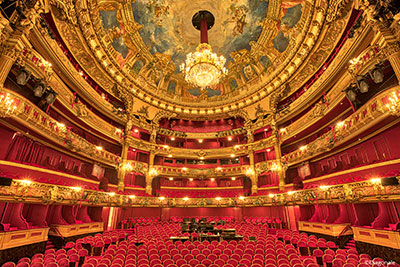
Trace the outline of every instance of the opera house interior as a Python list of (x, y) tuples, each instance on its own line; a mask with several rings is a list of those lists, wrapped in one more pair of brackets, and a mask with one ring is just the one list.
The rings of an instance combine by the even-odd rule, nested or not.
[(400, 263), (400, 0), (4, 0), (0, 1), (0, 266), (5, 267), (366, 267), (396, 267)]

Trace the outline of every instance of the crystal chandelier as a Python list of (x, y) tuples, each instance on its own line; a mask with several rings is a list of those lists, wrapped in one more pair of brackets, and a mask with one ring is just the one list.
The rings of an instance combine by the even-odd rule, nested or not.
[(186, 58), (186, 62), (179, 66), (185, 77), (185, 79), (188, 83), (198, 87), (202, 90), (206, 88), (213, 88), (217, 86), (222, 78), (227, 74), (227, 69), (224, 67), (226, 60), (223, 56), (218, 56), (212, 52), (212, 48), (208, 43), (207, 31), (214, 25), (214, 17), (209, 11), (200, 11), (193, 16), (192, 22), (195, 28), (201, 30), (201, 42), (194, 53), (189, 53)]

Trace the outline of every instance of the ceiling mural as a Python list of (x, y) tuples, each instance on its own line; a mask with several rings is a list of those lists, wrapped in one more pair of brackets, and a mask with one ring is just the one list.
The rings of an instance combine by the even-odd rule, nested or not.
[(196, 1), (184, 0), (138, 0), (131, 3), (135, 21), (144, 26), (139, 32), (145, 44), (150, 47), (150, 53), (161, 53), (170, 55), (176, 67), (176, 71), (179, 71), (179, 65), (185, 61), (187, 53), (194, 52), (200, 40), (200, 32), (192, 26), (192, 16), (200, 10), (208, 10), (215, 16), (215, 24), (213, 28), (209, 30), (209, 42), (215, 52), (219, 55), (223, 55), (229, 62), (231, 53), (243, 49), (250, 49), (249, 43), (257, 40), (261, 33), (262, 29), (259, 22), (266, 17), (268, 5), (268, 1), (260, 0), (221, 0), (217, 1), (201, 0)]
[[(234, 110), (250, 107), (255, 103), (262, 101), (266, 103), (275, 96), (274, 92), (301, 74), (304, 81), (315, 72), (309, 66), (316, 68), (322, 65), (324, 60), (333, 50), (345, 28), (349, 16), (335, 16), (327, 23), (325, 18), (328, 12), (340, 13), (326, 1), (312, 0), (195, 0), (78, 0), (75, 6), (76, 12), (82, 15), (78, 19), (79, 27), (73, 27), (68, 21), (54, 17), (57, 28), (68, 47), (84, 69), (97, 82), (110, 91), (117, 83), (120, 91), (130, 95), (134, 100), (135, 110), (139, 110), (144, 103), (149, 105), (149, 114), (156, 108), (191, 116), (206, 117), (210, 115), (228, 113)], [(200, 10), (209, 10), (215, 18), (215, 24), (209, 32), (209, 40), (214, 52), (227, 58), (228, 73), (217, 87), (206, 91), (190, 86), (178, 68), (185, 59), (187, 53), (194, 51), (200, 41), (200, 32), (192, 26), (192, 16)], [(297, 90), (300, 83), (290, 90)]]
[[(138, 76), (145, 69), (146, 60), (137, 58), (135, 51), (144, 48), (149, 52), (147, 56), (162, 57), (170, 63), (169, 70), (151, 65), (154, 70), (150, 74), (155, 86), (159, 86), (161, 81), (175, 76), (174, 85), (165, 85), (167, 93), (172, 95), (176, 93), (176, 87), (186, 87), (179, 92), (181, 96), (190, 100), (201, 100), (221, 96), (228, 92), (234, 91), (240, 87), (237, 80), (241, 75), (246, 82), (254, 78), (267, 69), (278, 56), (287, 49), (292, 36), (300, 32), (295, 27), (302, 15), (302, 0), (283, 0), (277, 15), (280, 19), (275, 21), (274, 34), (268, 44), (268, 54), (251, 59), (258, 61), (259, 67), (235, 62), (237, 58), (252, 50), (251, 43), (257, 43), (263, 31), (262, 23), (268, 16), (269, 0), (221, 0), (217, 2), (208, 0), (191, 1), (187, 0), (143, 0), (127, 1), (124, 9), (111, 8), (107, 5), (99, 11), (99, 16), (103, 29), (112, 39), (112, 46), (118, 54), (116, 59), (121, 67), (129, 70)], [(215, 16), (215, 24), (209, 31), (209, 42), (214, 52), (225, 57), (227, 61), (226, 65), (230, 69), (237, 69), (236, 73), (231, 73), (230, 79), (226, 79), (225, 86), (221, 86), (201, 92), (198, 88), (192, 88), (185, 83), (178, 67), (185, 61), (187, 54), (195, 50), (200, 41), (200, 32), (192, 26), (192, 16), (200, 10), (208, 10)], [(134, 21), (141, 40), (140, 42), (132, 42), (132, 34), (126, 25), (131, 23), (130, 18)], [(177, 80), (180, 85), (176, 86)]]
[[(209, 31), (209, 42), (213, 49), (218, 55), (222, 55), (227, 59), (227, 63), (232, 60), (232, 53), (244, 49), (250, 50), (250, 43), (258, 40), (262, 31), (261, 22), (266, 17), (268, 8), (268, 1), (262, 0), (221, 0), (217, 2), (206, 0), (191, 1), (187, 0), (139, 0), (131, 2), (133, 16), (136, 22), (143, 26), (139, 31), (140, 35), (152, 54), (159, 53), (169, 55), (175, 66), (175, 72), (179, 72), (179, 65), (184, 62), (187, 54), (194, 51), (199, 43), (200, 32), (194, 28), (191, 23), (193, 15), (200, 10), (208, 10), (215, 16), (215, 26)], [(294, 27), (300, 19), (302, 14), (302, 0), (283, 0), (281, 8), (281, 20), (277, 22), (276, 26), (279, 31), (273, 42), (274, 48), (279, 52), (286, 51)], [(100, 9), (100, 16), (103, 28), (107, 30), (112, 29), (120, 33), (124, 32), (124, 22), (118, 20), (116, 10), (106, 11)], [(114, 49), (122, 56), (119, 63), (123, 64), (130, 50), (125, 44), (123, 38), (119, 37), (114, 39), (113, 44)]]

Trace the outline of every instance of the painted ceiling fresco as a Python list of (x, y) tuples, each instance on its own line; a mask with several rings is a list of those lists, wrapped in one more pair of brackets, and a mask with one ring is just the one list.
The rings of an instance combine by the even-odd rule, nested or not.
[[(267, 15), (268, 1), (262, 0), (221, 0), (217, 1), (203, 0), (192, 1), (188, 0), (136, 0), (131, 3), (133, 14), (136, 22), (144, 26), (139, 33), (152, 54), (159, 53), (170, 55), (178, 71), (180, 64), (184, 62), (187, 53), (193, 52), (199, 43), (200, 32), (193, 27), (191, 21), (194, 14), (200, 10), (207, 10), (214, 14), (215, 20), (215, 25), (209, 32), (209, 41), (215, 53), (227, 57), (227, 61), (231, 60), (231, 53), (244, 49), (250, 49), (250, 42), (258, 40), (262, 30), (260, 23)], [(282, 19), (277, 25), (279, 32), (273, 41), (276, 51), (283, 52), (287, 48), (290, 37), (290, 29), (294, 27), (301, 17), (302, 0), (284, 1), (282, 3)], [(117, 11), (100, 11), (100, 15), (104, 29), (121, 28), (121, 24), (117, 19)], [(129, 48), (124, 44), (123, 37), (114, 39), (113, 46), (125, 59), (129, 52)]]
[(232, 52), (244, 49), (250, 49), (249, 42), (256, 41), (261, 33), (262, 29), (259, 23), (265, 17), (267, 12), (268, 2), (261, 0), (239, 0), (235, 1), (229, 0), (209, 1), (199, 0), (195, 1), (179, 0), (152, 1), (144, 0), (140, 0), (132, 3), (132, 8), (136, 21), (144, 26), (140, 33), (146, 45), (149, 45), (152, 53), (164, 53), (172, 56), (172, 59), (177, 67), (184, 61), (187, 54), (195, 50), (199, 42), (200, 36), (200, 32), (192, 26), (192, 16), (200, 10), (208, 10), (215, 16), (215, 25), (209, 32), (209, 40), (214, 52), (229, 59)]
[[(269, 5), (271, 0), (221, 0), (217, 1), (203, 0), (139, 0), (131, 1), (127, 0), (127, 4), (130, 16), (140, 26), (139, 33), (144, 45), (152, 55), (167, 55), (175, 67), (175, 75), (180, 73), (179, 67), (185, 60), (187, 54), (195, 50), (200, 41), (200, 32), (192, 26), (192, 16), (200, 10), (210, 11), (215, 16), (215, 25), (208, 31), (210, 45), (215, 53), (225, 56), (227, 60), (226, 67), (232, 60), (233, 52), (251, 50), (250, 42), (257, 42), (263, 30), (261, 22), (267, 18)], [(302, 0), (282, 0), (281, 9), (278, 15), (281, 19), (276, 22), (276, 35), (272, 38), (270, 54), (258, 59), (266, 69), (276, 57), (287, 49), (292, 36), (297, 34), (296, 25), (302, 17)], [(99, 14), (103, 28), (107, 31), (113, 33), (112, 46), (119, 54), (117, 59), (122, 68), (135, 49), (126, 41), (130, 33), (125, 31), (124, 23), (126, 22), (118, 9), (109, 10), (100, 10)], [(245, 81), (249, 80), (253, 70), (250, 66), (241, 66), (241, 71)], [(185, 95), (198, 97), (203, 93), (197, 88), (187, 88)], [(207, 97), (218, 96), (224, 94), (222, 89), (214, 88), (213, 90), (208, 89), (206, 93)], [(130, 69), (137, 75), (143, 67), (142, 62), (137, 62)], [(229, 85), (232, 91), (237, 89), (237, 81), (231, 80)], [(163, 75), (161, 69), (155, 80), (156, 86)], [(173, 93), (176, 85), (169, 84), (168, 92)]]

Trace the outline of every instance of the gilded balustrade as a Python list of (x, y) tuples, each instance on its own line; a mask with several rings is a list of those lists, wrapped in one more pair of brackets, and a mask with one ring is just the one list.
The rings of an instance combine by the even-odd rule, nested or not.
[(229, 167), (204, 168), (197, 168), (179, 167), (175, 167), (155, 165), (150, 171), (153, 173), (153, 176), (158, 176), (162, 175), (163, 176), (196, 177), (221, 177), (228, 176), (226, 177), (234, 176), (247, 175), (249, 170), (250, 166), (244, 165)]
[(288, 154), (283, 156), (283, 161), (289, 165), (293, 165), (311, 158), (328, 151), (338, 146), (355, 137), (362, 132), (388, 117), (394, 115), (399, 116), (400, 112), (399, 103), (400, 86), (396, 86), (396, 87), (381, 93), (370, 100), (363, 106), (343, 121), (339, 123), (329, 131), (320, 137), (304, 146)]
[(32, 49), (25, 49), (21, 56), (17, 60), (18, 64), (25, 67), (28, 71), (32, 72), (35, 77), (42, 79), (47, 82), (50, 87), (58, 94), (57, 99), (69, 110), (81, 120), (91, 127), (97, 130), (107, 136), (119, 142), (122, 137), (122, 129), (119, 129), (102, 119), (93, 112), (84, 104), (80, 102), (75, 103), (75, 96), (58, 75), (53, 73), (52, 64), (47, 61), (36, 51)]
[[(78, 73), (73, 65), (55, 40), (51, 39), (46, 32), (43, 32), (41, 26), (38, 24), (33, 27), (33, 33), (42, 46), (50, 56), (51, 61), (66, 75), (67, 75), (70, 80), (82, 94), (85, 98), (93, 100), (91, 102), (96, 105), (96, 108), (111, 117), (116, 121), (124, 125), (126, 119), (122, 118), (113, 112), (113, 105), (107, 101), (105, 101), (99, 93), (95, 91), (89, 83)], [(72, 93), (68, 90), (58, 76), (54, 78), (59, 80), (58, 85), (62, 84), (62, 87), (58, 87), (52, 88), (57, 92), (64, 95), (67, 109), (71, 104), (70, 99)], [(102, 79), (106, 79), (105, 75)], [(106, 88), (110, 91), (112, 89)], [(106, 84), (105, 82), (100, 84)]]
[(255, 170), (257, 174), (258, 175), (259, 175), (266, 172), (278, 172), (285, 168), (285, 167), (281, 162), (280, 160), (268, 160), (270, 161), (265, 161), (256, 163), (255, 166)]
[(335, 185), (297, 191), (292, 191), (281, 193), (262, 196), (229, 198), (168, 198), (146, 197), (130, 195), (121, 195), (114, 192), (104, 192), (89, 190), (78, 187), (71, 187), (39, 183), (22, 180), (13, 180), (11, 186), (0, 186), (0, 200), (5, 201), (46, 204), (60, 204), (100, 206), (135, 207), (187, 207), (244, 206), (274, 206), (297, 205), (324, 204), (355, 203), (382, 201), (396, 201), (400, 200), (400, 186), (382, 186), (379, 178), (365, 181), (346, 184)]
[(131, 172), (144, 174), (148, 171), (148, 167), (149, 168), (147, 163), (135, 161), (130, 160), (126, 160), (126, 162), (121, 166), (124, 170), (127, 173)]
[[(375, 64), (382, 60), (383, 60), (383, 54), (378, 46), (371, 46), (366, 49), (358, 56), (350, 60), (349, 68), (349, 72), (342, 75), (340, 79), (335, 83), (333, 87), (325, 97), (325, 101), (316, 103), (308, 112), (288, 126), (281, 133), (281, 137), (282, 141), (285, 141), (311, 126), (312, 125), (322, 118), (334, 108), (346, 97), (342, 90), (347, 87), (354, 81), (354, 77), (365, 71)], [(325, 80), (329, 80), (328, 76), (332, 75), (332, 71), (337, 68), (336, 62), (334, 62), (330, 65), (335, 66), (328, 69), (318, 80), (324, 81)], [(339, 55), (334, 59), (343, 60)], [(318, 81), (313, 86), (320, 85)], [(346, 49), (341, 50), (345, 51)]]
[[(340, 69), (346, 68), (353, 55), (364, 41), (367, 35), (371, 34), (371, 23), (368, 24), (363, 18), (362, 22), (363, 24), (362, 31), (356, 33), (354, 37), (347, 39), (338, 53), (328, 67), (308, 89), (285, 109), (290, 112), (282, 112), (276, 115), (279, 122), (289, 119), (289, 117), (294, 115), (307, 107), (304, 103), (313, 103), (312, 99), (325, 90), (327, 85), (336, 82), (342, 82), (335, 77)], [(331, 91), (332, 104), (337, 96), (345, 95), (340, 91), (347, 87), (341, 87), (336, 86), (336, 92)], [(299, 88), (301, 85), (297, 85), (293, 88)], [(301, 82), (303, 82), (309, 79), (304, 78)], [(292, 136), (296, 134), (292, 135), (290, 131), (287, 132)]]
[(50, 140), (73, 151), (88, 157), (96, 161), (109, 165), (114, 166), (120, 161), (120, 157), (105, 150), (89, 142), (85, 139), (73, 132), (63, 124), (55, 120), (32, 103), (18, 94), (10, 90), (3, 88), (0, 93), (0, 117), (11, 117), (26, 127), (38, 132)]

